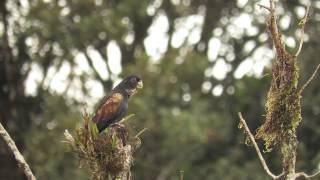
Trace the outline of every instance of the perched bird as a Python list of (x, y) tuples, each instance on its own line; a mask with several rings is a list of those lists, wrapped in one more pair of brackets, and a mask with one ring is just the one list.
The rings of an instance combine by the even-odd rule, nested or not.
[(109, 96), (106, 96), (98, 107), (92, 119), (93, 122), (96, 123), (99, 132), (101, 132), (105, 129), (111, 124), (119, 122), (123, 117), (124, 116), (128, 106), (128, 99), (132, 96), (137, 93), (138, 89), (142, 89), (143, 87), (142, 79), (135, 75), (132, 75), (127, 77), (114, 88)]

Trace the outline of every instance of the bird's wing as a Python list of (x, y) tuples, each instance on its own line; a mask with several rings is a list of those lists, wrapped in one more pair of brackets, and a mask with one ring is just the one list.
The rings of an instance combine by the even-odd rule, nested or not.
[(123, 99), (123, 95), (119, 93), (114, 93), (112, 94), (104, 100), (103, 101), (101, 105), (98, 108), (93, 118), (92, 119), (93, 122), (96, 123), (100, 122), (100, 121), (112, 119), (116, 114), (118, 111), (120, 106)]

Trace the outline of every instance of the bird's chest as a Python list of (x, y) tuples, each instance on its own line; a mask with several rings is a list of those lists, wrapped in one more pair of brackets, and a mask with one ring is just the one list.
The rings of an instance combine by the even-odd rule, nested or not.
[(126, 110), (128, 109), (128, 105), (127, 100), (125, 100), (122, 102), (121, 103), (119, 111), (120, 113), (119, 114), (121, 118), (125, 115)]

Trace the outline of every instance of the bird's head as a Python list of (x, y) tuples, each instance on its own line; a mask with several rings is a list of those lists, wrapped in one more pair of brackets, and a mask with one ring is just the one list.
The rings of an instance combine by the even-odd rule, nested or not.
[(138, 90), (143, 88), (143, 83), (140, 77), (139, 77), (135, 75), (130, 75), (132, 76), (128, 76), (121, 81), (114, 89), (114, 91), (118, 91), (124, 93), (130, 97), (138, 92)]

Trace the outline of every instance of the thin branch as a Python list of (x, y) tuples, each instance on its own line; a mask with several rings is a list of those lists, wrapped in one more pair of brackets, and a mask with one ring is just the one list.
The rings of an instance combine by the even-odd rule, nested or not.
[(299, 47), (295, 55), (296, 56), (298, 56), (300, 53), (303, 45), (304, 37), (304, 31), (307, 20), (308, 19), (310, 6), (308, 6), (304, 17), (303, 18), (299, 23), (301, 35), (299, 45)]
[(31, 170), (29, 166), (26, 162), (24, 158), (19, 151), (16, 146), (14, 141), (12, 139), (8, 133), (2, 125), (0, 122), (0, 135), (5, 142), (8, 146), (11, 151), (14, 155), (15, 158), (18, 163), (19, 168), (24, 171), (25, 174), (28, 180), (36, 180), (36, 179)]
[(306, 173), (302, 172), (296, 173), (295, 178), (302, 177), (306, 178), (307, 179), (312, 178), (320, 174), (320, 169), (319, 171), (311, 175), (307, 175)]
[(263, 5), (258, 5), (261, 7), (269, 11), (270, 13), (268, 21), (268, 27), (270, 34), (271, 37), (273, 41), (277, 54), (278, 55), (279, 55), (285, 52), (285, 48), (281, 33), (279, 31), (277, 23), (276, 14), (274, 6), (274, 4), (273, 0), (270, 0), (269, 3), (270, 3), (270, 7), (267, 7)]
[(269, 11), (271, 11), (269, 12), (273, 14), (274, 13), (273, 10), (274, 12), (274, 7), (273, 0), (269, 0), (270, 7), (265, 6), (260, 4), (257, 5), (261, 7), (259, 8), (263, 8)]
[(279, 178), (284, 174), (282, 173), (279, 175), (278, 176), (272, 173), (269, 168), (265, 161), (259, 148), (252, 133), (251, 132), (245, 120), (242, 116), (241, 112), (239, 112), (238, 115), (240, 119), (240, 123), (244, 126), (245, 130), (251, 141), (254, 147), (259, 158), (264, 169), (267, 173), (270, 176), (274, 179), (277, 179)]
[(261, 8), (263, 8), (271, 12), (272, 11), (271, 8), (268, 7), (260, 4), (257, 5)]
[(131, 114), (125, 117), (120, 121), (119, 120), (118, 124), (122, 124), (131, 118), (135, 116), (135, 114)]
[(311, 76), (307, 81), (301, 88), (300, 91), (300, 95), (304, 90), (314, 78), (316, 74), (320, 67), (320, 65), (319, 63), (315, 70)]
[(145, 128), (143, 129), (136, 134), (135, 137), (138, 137), (142, 134), (147, 130), (149, 129), (147, 128)]

